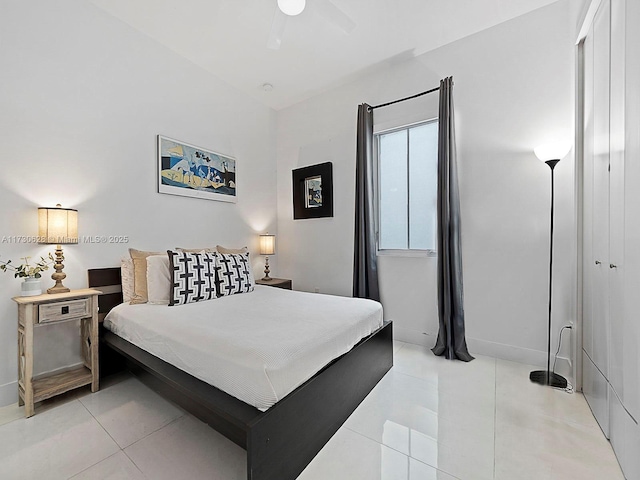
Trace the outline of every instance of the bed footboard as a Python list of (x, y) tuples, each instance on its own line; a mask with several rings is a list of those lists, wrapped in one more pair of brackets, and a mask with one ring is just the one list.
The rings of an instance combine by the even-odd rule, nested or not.
[(179, 405), (243, 448), (247, 450), (247, 480), (292, 480), (297, 477), (385, 374), (393, 366), (392, 322), (385, 322), (384, 326), (356, 346), (348, 353), (337, 359), (266, 412), (262, 412), (247, 404), (165, 362), (108, 331), (104, 332), (101, 348), (104, 353), (105, 347), (126, 359), (128, 369), (150, 388)]
[(247, 458), (248, 480), (272, 480), (295, 479), (303, 470), (386, 373), (393, 366), (392, 324), (388, 321), (382, 328), (322, 371), (268, 410), (251, 424), (248, 434)]

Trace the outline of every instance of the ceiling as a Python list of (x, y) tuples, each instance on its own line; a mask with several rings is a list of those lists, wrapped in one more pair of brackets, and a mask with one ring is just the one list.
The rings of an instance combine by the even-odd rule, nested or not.
[[(266, 105), (277, 110), (287, 107), (351, 80), (380, 65), (418, 55), (552, 3), (557, 0), (330, 0), (357, 24), (351, 33), (347, 34), (323, 15), (318, 0), (308, 0), (305, 10), (299, 16), (287, 18), (280, 50), (267, 49), (267, 42), (277, 7), (276, 0), (90, 0), (94, 4)], [(273, 85), (272, 91), (266, 92), (262, 87), (266, 82)]]

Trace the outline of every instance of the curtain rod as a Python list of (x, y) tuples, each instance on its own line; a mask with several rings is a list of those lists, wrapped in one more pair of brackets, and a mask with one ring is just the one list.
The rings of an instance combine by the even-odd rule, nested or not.
[(388, 106), (408, 100), (416, 98), (440, 90), (440, 86), (435, 88), (431, 89), (414, 95), (393, 101), (386, 103), (370, 107), (370, 110), (373, 110), (379, 108)]

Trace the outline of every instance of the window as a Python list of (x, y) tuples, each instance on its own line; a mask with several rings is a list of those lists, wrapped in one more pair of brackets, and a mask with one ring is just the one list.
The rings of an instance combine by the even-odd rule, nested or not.
[(436, 251), (437, 159), (438, 129), (437, 119), (427, 122), (375, 134), (378, 165), (378, 251), (389, 250), (428, 251)]

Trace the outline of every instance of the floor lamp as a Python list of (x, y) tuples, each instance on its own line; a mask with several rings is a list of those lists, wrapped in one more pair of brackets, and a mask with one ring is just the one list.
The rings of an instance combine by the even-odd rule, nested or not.
[(567, 388), (567, 380), (562, 376), (551, 371), (550, 367), (551, 359), (552, 300), (553, 232), (554, 234), (554, 169), (558, 162), (567, 155), (571, 147), (565, 143), (555, 143), (540, 146), (535, 148), (534, 152), (536, 156), (550, 167), (551, 171), (551, 190), (550, 233), (549, 273), (548, 316), (548, 331), (547, 354), (547, 369), (534, 371), (530, 372), (530, 380), (533, 382), (559, 388)]

